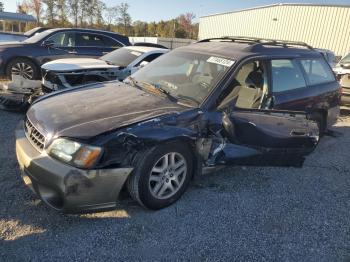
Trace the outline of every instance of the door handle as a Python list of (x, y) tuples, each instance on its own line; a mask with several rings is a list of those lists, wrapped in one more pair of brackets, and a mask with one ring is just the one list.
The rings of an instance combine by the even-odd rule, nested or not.
[(295, 129), (291, 131), (291, 135), (294, 136), (305, 136), (307, 135), (307, 131), (303, 129)]
[(109, 52), (105, 51), (107, 52), (102, 52), (102, 54), (107, 54), (111, 52)]
[(77, 54), (77, 52), (75, 51), (70, 51), (67, 53), (72, 54)]

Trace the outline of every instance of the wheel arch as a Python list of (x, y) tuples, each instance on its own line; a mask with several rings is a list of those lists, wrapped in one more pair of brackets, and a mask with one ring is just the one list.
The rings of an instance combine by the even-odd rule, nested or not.
[(29, 61), (33, 63), (37, 68), (38, 72), (38, 75), (40, 78), (41, 74), (41, 67), (39, 63), (36, 59), (31, 57), (23, 56), (17, 55), (19, 56), (13, 56), (7, 59), (7, 60), (4, 66), (4, 70), (6, 75), (7, 75), (7, 71), (9, 69), (7, 68), (10, 63), (16, 59), (24, 59)]
[(190, 137), (186, 136), (177, 136), (175, 137), (167, 138), (163, 140), (159, 141), (156, 141), (153, 146), (151, 146), (147, 149), (149, 149), (156, 146), (161, 143), (162, 144), (182, 143), (183, 145), (187, 146), (193, 158), (193, 163), (194, 171), (193, 169), (192, 179), (194, 179), (197, 175), (201, 174), (202, 168), (202, 162), (200, 154), (197, 152), (196, 145), (196, 140)]

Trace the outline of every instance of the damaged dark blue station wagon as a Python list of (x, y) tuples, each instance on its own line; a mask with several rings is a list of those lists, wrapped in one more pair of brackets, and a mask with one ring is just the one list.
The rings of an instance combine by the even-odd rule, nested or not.
[(122, 82), (109, 82), (94, 84), (52, 94), (38, 100), (28, 111), (25, 121), (16, 131), (16, 152), (25, 183), (33, 189), (47, 205), (64, 212), (79, 212), (114, 208), (122, 190), (127, 190), (133, 199), (143, 206), (152, 209), (160, 209), (173, 203), (184, 193), (193, 177), (201, 174), (203, 168), (233, 164), (262, 165), (286, 162), (299, 159), (313, 151), (319, 140), (319, 135), (335, 122), (339, 109), (339, 86), (330, 68), (321, 54), (305, 44), (257, 39), (227, 37), (219, 39), (207, 39), (186, 47), (179, 48), (161, 57)]

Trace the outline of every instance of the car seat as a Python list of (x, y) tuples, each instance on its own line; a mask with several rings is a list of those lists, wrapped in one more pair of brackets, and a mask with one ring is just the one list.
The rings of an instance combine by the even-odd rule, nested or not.
[(208, 85), (209, 86), (211, 86), (211, 84), (214, 78), (213, 75), (215, 75), (215, 71), (213, 71), (217, 68), (214, 68), (215, 64), (205, 63), (201, 72), (194, 75), (193, 78), (193, 82), (196, 83), (204, 83)]
[(259, 108), (262, 92), (263, 94), (263, 88), (264, 82), (262, 73), (259, 71), (254, 71), (250, 73), (249, 74), (245, 81), (245, 86), (241, 87), (236, 104), (237, 107), (242, 108)]

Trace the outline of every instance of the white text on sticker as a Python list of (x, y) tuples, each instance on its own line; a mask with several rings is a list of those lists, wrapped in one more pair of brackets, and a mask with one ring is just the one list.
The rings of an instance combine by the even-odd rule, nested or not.
[(212, 63), (218, 64), (221, 65), (228, 67), (230, 67), (236, 62), (228, 59), (227, 59), (216, 57), (210, 57), (207, 61), (207, 62)]

